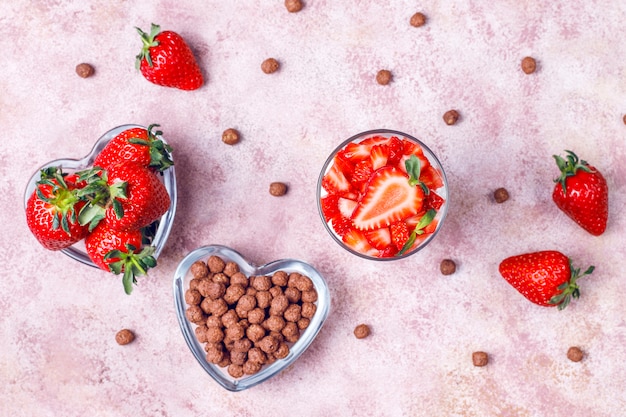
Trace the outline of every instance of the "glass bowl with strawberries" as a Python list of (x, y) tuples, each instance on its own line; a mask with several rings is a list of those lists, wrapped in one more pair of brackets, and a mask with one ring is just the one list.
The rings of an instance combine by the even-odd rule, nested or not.
[(445, 173), (437, 157), (424, 143), (412, 136), (395, 130), (377, 129), (356, 134), (342, 143), (330, 154), (321, 171), (317, 186), (317, 197), (319, 212), (326, 230), (339, 245), (351, 253), (366, 259), (381, 261), (403, 259), (420, 251), (435, 237), (443, 224), (448, 209), (448, 186)]

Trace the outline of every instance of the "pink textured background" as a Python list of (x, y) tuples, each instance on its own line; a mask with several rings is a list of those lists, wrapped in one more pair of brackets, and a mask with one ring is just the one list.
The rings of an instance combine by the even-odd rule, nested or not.
[[(0, 72), (0, 125), (3, 137), (0, 158), (1, 241), (0, 246), (0, 415), (5, 416), (410, 416), (529, 416), (613, 417), (625, 414), (626, 290), (623, 261), (626, 256), (626, 127), (622, 120), (626, 105), (626, 3), (617, 1), (362, 1), (308, 0), (301, 13), (288, 14), (281, 0), (256, 2), (211, 0), (107, 1), (12, 0), (0, 2), (0, 48), (4, 57)], [(156, 268), (126, 297), (119, 279), (40, 248), (27, 229), (21, 197), (29, 176), (44, 162), (61, 157), (83, 157), (102, 133), (124, 123), (159, 124), (175, 150), (179, 188), (179, 207), (172, 234)], [(326, 277), (332, 294), (332, 312), (317, 339), (294, 365), (266, 383), (241, 393), (226, 392), (205, 374), (185, 346), (174, 312), (171, 281), (177, 264), (189, 251), (206, 244), (227, 244), (259, 264), (287, 256), (310, 262)], [(421, 138), (439, 155), (450, 181), (450, 211), (440, 235), (423, 252), (397, 263), (370, 263), (342, 251), (326, 233), (317, 213), (314, 188), (326, 155), (342, 140), (360, 131), (380, 127), (402, 130)], [(597, 266), (592, 276), (581, 281), (582, 298), (562, 312), (531, 305), (498, 276), (497, 264), (508, 255), (539, 249), (559, 249), (573, 258), (579, 267)], [(570, 148), (603, 171), (610, 188), (610, 217), (607, 232), (601, 237), (590, 236), (559, 212), (549, 198), (557, 171), (552, 155)], [(187, 92), (150, 85), (134, 70), (134, 58), (141, 46), (134, 25), (147, 30), (152, 21), (181, 34), (192, 45), (208, 81), (199, 91)], [(231, 126), (241, 131), (243, 140), (233, 148), (221, 143), (221, 132)], [(134, 344), (118, 347), (113, 335), (126, 326), (138, 334)], [(525, 76), (518, 65), (526, 54), (538, 58), (538, 73)], [(471, 351), (485, 350), (492, 356), (489, 366), (478, 369), (471, 364)], [(283, 68), (272, 76), (261, 73), (260, 64), (267, 57), (279, 59)], [(289, 183), (289, 194), (278, 199), (269, 195), (268, 186), (273, 180)], [(81, 80), (73, 70), (80, 61), (95, 65), (96, 75)], [(388, 87), (375, 84), (375, 74), (382, 67), (392, 71), (395, 79)], [(456, 275), (440, 275), (438, 262), (448, 257), (458, 262)], [(565, 351), (576, 344), (588, 354), (580, 364), (568, 361)], [(441, 115), (453, 107), (463, 115), (456, 126), (445, 126)], [(351, 331), (361, 321), (371, 325), (372, 336), (356, 340)], [(416, 10), (428, 15), (428, 25), (415, 29), (407, 22)], [(494, 204), (491, 192), (502, 185), (512, 197), (503, 205)]]

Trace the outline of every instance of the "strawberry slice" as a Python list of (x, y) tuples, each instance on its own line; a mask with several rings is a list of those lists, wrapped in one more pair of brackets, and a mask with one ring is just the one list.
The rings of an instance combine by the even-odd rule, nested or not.
[(389, 147), (386, 145), (376, 145), (372, 147), (370, 154), (371, 162), (373, 170), (376, 170), (383, 167), (387, 164), (389, 157)]
[(389, 150), (388, 165), (396, 165), (400, 161), (403, 156), (403, 142), (398, 137), (392, 136), (387, 143)]
[(331, 219), (339, 214), (338, 202), (340, 197), (335, 194), (328, 194), (328, 195), (320, 199), (321, 204), (321, 208), (324, 218), (328, 223)]
[(337, 202), (338, 211), (342, 217), (350, 218), (355, 209), (358, 204), (355, 200), (347, 198), (339, 198)]
[(390, 225), (389, 230), (390, 230), (391, 240), (398, 250), (402, 249), (405, 244), (409, 238), (409, 229), (407, 225), (404, 221), (399, 221)]
[(422, 209), (424, 193), (420, 186), (411, 186), (407, 175), (396, 168), (388, 166), (375, 171), (359, 204), (352, 215), (352, 219), (357, 229), (366, 231), (388, 226), (395, 222), (414, 215)]
[(386, 227), (377, 229), (371, 231), (365, 232), (365, 236), (367, 240), (371, 245), (377, 249), (382, 250), (389, 246), (392, 242), (391, 236), (390, 229)]
[(355, 163), (361, 160), (369, 159), (372, 147), (376, 145), (387, 143), (389, 139), (381, 136), (372, 136), (358, 143), (351, 143), (346, 146), (343, 152), (344, 158), (353, 163)]
[(353, 229), (353, 221), (349, 218), (338, 215), (331, 220), (331, 224), (334, 230), (339, 236), (343, 237), (349, 230)]
[(427, 194), (425, 198), (424, 207), (425, 209), (429, 209), (431, 208), (437, 210), (438, 212), (443, 205), (445, 201), (445, 200), (431, 189), (428, 195)]
[(366, 186), (370, 178), (374, 171), (371, 161), (368, 159), (357, 162), (355, 165), (354, 169), (351, 175), (351, 180), (350, 182), (353, 188), (361, 193), (364, 192)]
[(334, 163), (349, 181), (351, 178), (351, 174), (354, 168), (354, 163), (349, 160), (346, 156), (346, 151), (341, 149), (333, 159)]
[(353, 228), (349, 230), (344, 234), (342, 239), (345, 244), (352, 249), (358, 253), (376, 257), (379, 252), (377, 249), (370, 245), (365, 236), (363, 232)]
[(350, 191), (350, 183), (344, 175), (340, 170), (337, 165), (333, 164), (329, 170), (324, 176), (322, 180), (322, 186), (328, 193), (333, 194), (342, 194)]
[(429, 189), (434, 190), (441, 188), (443, 185), (443, 179), (440, 173), (436, 168), (431, 165), (425, 166), (422, 165), (420, 173), (420, 179)]

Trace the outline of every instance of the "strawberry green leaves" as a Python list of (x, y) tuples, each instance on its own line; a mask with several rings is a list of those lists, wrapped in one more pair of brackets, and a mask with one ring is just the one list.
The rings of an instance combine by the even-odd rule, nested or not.
[(410, 234), (408, 239), (404, 245), (401, 249), (395, 256), (401, 256), (411, 248), (415, 242), (417, 238), (417, 236), (425, 233), (423, 229), (429, 225), (434, 219), (436, 217), (437, 211), (433, 209), (429, 209), (420, 220), (416, 226)]
[(147, 270), (156, 266), (157, 262), (153, 256), (155, 248), (151, 246), (144, 247), (139, 253), (136, 253), (136, 248), (130, 244), (126, 244), (126, 251), (115, 249), (108, 252), (104, 257), (104, 261), (115, 260), (108, 264), (111, 271), (117, 275), (123, 273), (122, 281), (125, 293), (130, 295), (133, 288), (133, 284), (137, 284), (136, 276), (147, 275)]
[(416, 155), (411, 155), (410, 158), (405, 161), (405, 166), (407, 173), (409, 176), (409, 183), (411, 186), (415, 186), (419, 185), (422, 189), (424, 191), (424, 195), (428, 195), (430, 191), (426, 185), (419, 179), (421, 174), (421, 163), (419, 159)]
[(562, 310), (568, 306), (572, 298), (579, 298), (580, 294), (579, 288), (576, 281), (583, 276), (591, 274), (594, 271), (595, 267), (591, 265), (581, 276), (580, 272), (580, 268), (574, 268), (571, 259), (569, 261), (571, 273), (570, 279), (557, 287), (560, 293), (550, 298), (549, 304), (557, 305), (558, 310)]

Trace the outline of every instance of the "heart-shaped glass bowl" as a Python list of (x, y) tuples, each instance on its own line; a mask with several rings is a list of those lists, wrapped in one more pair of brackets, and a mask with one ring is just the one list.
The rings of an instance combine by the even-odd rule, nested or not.
[[(317, 199), (319, 213), (326, 229), (333, 239), (345, 250), (362, 258), (377, 261), (391, 261), (405, 258), (418, 252), (431, 242), (443, 225), (448, 208), (448, 182), (441, 163), (429, 147), (416, 138), (405, 133), (387, 129), (376, 129), (357, 134), (344, 141), (330, 154), (323, 166), (317, 182)], [(430, 196), (426, 195), (424, 201), (430, 201), (429, 206), (437, 214), (433, 217), (421, 214), (403, 221), (407, 226), (409, 234), (413, 229), (420, 232), (414, 236), (413, 244), (407, 251), (387, 254), (383, 246), (390, 242), (374, 241), (375, 235), (370, 236), (351, 227), (350, 234), (340, 235), (334, 227), (333, 219), (327, 220), (323, 199), (328, 196), (324, 181), (327, 174), (338, 175), (339, 181), (346, 181), (351, 184), (349, 190), (339, 192), (337, 196), (352, 204), (359, 204), (363, 196), (354, 189), (347, 176), (343, 176), (343, 171), (353, 169), (356, 164), (364, 159), (374, 158), (372, 150), (374, 145), (388, 145), (388, 140), (395, 137), (403, 143), (403, 155), (397, 164), (399, 167), (411, 154), (418, 153), (422, 172), (430, 178), (428, 186)], [(420, 225), (429, 217), (431, 222), (424, 226)], [(390, 231), (382, 231), (391, 239)], [(340, 220), (340, 227), (347, 227)], [(374, 232), (390, 228), (382, 227)], [(406, 172), (406, 168), (396, 167)], [(371, 179), (378, 170), (374, 170)], [(397, 251), (402, 248), (396, 248), (392, 251)], [(375, 248), (377, 242), (379, 247)]]
[[(50, 167), (62, 167), (64, 172), (69, 173), (77, 171), (91, 167), (96, 157), (108, 143), (112, 139), (123, 131), (134, 128), (142, 128), (146, 129), (146, 127), (133, 124), (126, 124), (111, 129), (98, 139), (90, 153), (81, 159), (72, 159), (68, 158), (53, 160), (40, 167), (33, 175), (28, 182), (26, 188), (24, 196), (24, 203), (25, 207), (36, 186), (37, 181), (41, 179), (41, 170)], [(166, 170), (159, 176), (170, 196), (171, 202), (170, 207), (166, 213), (156, 222), (156, 229), (151, 243), (155, 248), (154, 257), (158, 258), (165, 244), (170, 233), (176, 211), (177, 199), (176, 181), (174, 165)], [(81, 241), (65, 249), (62, 249), (61, 252), (73, 259), (87, 265), (97, 268), (86, 252), (83, 241)], [(163, 136), (157, 135), (158, 138), (167, 143)]]
[[(173, 284), (174, 298), (177, 317), (185, 340), (193, 355), (205, 371), (224, 388), (230, 391), (241, 391), (252, 387), (274, 376), (293, 363), (308, 347), (313, 341), (321, 329), (328, 315), (330, 308), (330, 295), (326, 282), (320, 273), (310, 265), (304, 262), (292, 259), (279, 260), (260, 266), (253, 265), (235, 250), (221, 245), (211, 245), (198, 248), (187, 255), (179, 264), (175, 273)], [(218, 256), (227, 262), (232, 261), (238, 265), (241, 272), (247, 276), (269, 275), (276, 271), (297, 272), (310, 278), (314, 285), (318, 295), (316, 312), (312, 318), (309, 325), (296, 342), (290, 346), (290, 353), (283, 359), (278, 359), (270, 365), (266, 365), (256, 374), (238, 378), (234, 378), (227, 373), (225, 369), (206, 361), (206, 353), (202, 345), (195, 336), (195, 325), (188, 320), (185, 313), (187, 306), (185, 299), (185, 293), (193, 276), (190, 271), (191, 266), (197, 261), (205, 261), (212, 255)]]

